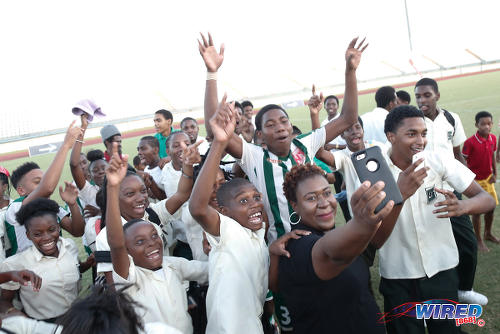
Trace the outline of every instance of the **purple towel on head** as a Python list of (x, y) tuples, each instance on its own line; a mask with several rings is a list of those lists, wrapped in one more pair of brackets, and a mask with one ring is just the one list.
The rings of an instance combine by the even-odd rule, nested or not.
[(88, 114), (88, 120), (90, 123), (93, 119), (94, 115), (101, 117), (106, 115), (102, 112), (100, 107), (93, 101), (89, 99), (85, 99), (80, 101), (74, 106), (72, 110), (73, 114), (79, 116), (84, 114)]

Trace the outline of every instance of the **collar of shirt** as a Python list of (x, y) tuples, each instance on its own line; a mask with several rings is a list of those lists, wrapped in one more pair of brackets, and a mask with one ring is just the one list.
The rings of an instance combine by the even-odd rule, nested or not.
[[(64, 254), (66, 251), (67, 243), (63, 238), (59, 238), (57, 245), (59, 252), (58, 258), (62, 258)], [(32, 249), (34, 256), (37, 261), (39, 261), (43, 258), (55, 258), (55, 257), (43, 255), (35, 246), (36, 245), (32, 245)]]
[(474, 135), (475, 139), (481, 144), (485, 143), (486, 142), (491, 142), (493, 141), (491, 135), (492, 134), (489, 134), (487, 139), (484, 138), (480, 136), (479, 132), (476, 132)]
[(314, 234), (321, 236), (322, 236), (326, 233), (325, 232), (315, 229), (309, 226), (304, 224), (301, 222), (298, 223), (294, 225), (292, 223), (292, 230), (299, 229), (309, 231)]

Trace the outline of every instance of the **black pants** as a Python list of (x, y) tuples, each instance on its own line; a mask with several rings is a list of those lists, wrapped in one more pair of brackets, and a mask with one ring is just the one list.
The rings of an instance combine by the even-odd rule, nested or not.
[[(384, 311), (388, 312), (401, 305), (410, 302), (421, 302), (432, 299), (447, 299), (457, 301), (458, 299), (457, 293), (458, 283), (457, 271), (453, 268), (448, 270), (442, 271), (430, 278), (412, 279), (389, 279), (381, 278), (379, 290), (384, 297)], [(386, 323), (387, 334), (425, 334), (424, 320), (402, 316)], [(453, 319), (430, 319), (426, 321), (427, 329), (430, 334), (436, 333), (440, 334), (453, 333), (460, 333), (460, 328), (456, 326)]]
[[(336, 193), (338, 193), (342, 191), (341, 187), (343, 182), (343, 177), (341, 173), (337, 171), (335, 173), (334, 171), (335, 179), (334, 186)], [(347, 201), (342, 201), (344, 202), (339, 202), (342, 212), (346, 222), (348, 222), (352, 218), (350, 214)]]
[[(466, 291), (471, 290), (473, 286), (477, 263), (477, 242), (470, 216), (466, 215), (450, 218), (454, 237), (455, 239), (459, 254), (459, 263), (456, 269), (459, 281), (458, 289)], [(454, 192), (457, 198), (461, 199), (461, 194)]]

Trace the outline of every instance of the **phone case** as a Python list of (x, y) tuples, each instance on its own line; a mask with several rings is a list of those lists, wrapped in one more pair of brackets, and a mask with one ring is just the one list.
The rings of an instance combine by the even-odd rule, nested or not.
[(385, 185), (384, 189), (386, 196), (382, 202), (376, 208), (375, 213), (378, 213), (391, 199), (397, 204), (401, 204), (403, 201), (402, 196), (398, 187), (395, 179), (390, 171), (386, 161), (382, 155), (380, 147), (374, 146), (363, 150), (359, 151), (352, 154), (351, 158), (356, 171), (361, 182), (368, 180), (372, 185), (379, 181), (383, 181)]

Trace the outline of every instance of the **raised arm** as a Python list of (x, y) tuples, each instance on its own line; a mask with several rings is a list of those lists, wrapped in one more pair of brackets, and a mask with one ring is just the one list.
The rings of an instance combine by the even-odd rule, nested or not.
[(351, 200), (351, 206), (353, 210), (353, 219), (347, 224), (328, 232), (320, 239), (314, 245), (311, 253), (314, 271), (319, 278), (323, 280), (328, 280), (334, 278), (339, 274), (359, 255), (364, 251), (378, 228), (382, 219), (388, 215), (394, 206), (394, 202), (392, 200), (387, 203), (385, 207), (376, 214), (374, 212), (376, 207), (385, 198), (386, 194), (382, 190), (384, 186), (383, 182), (378, 182), (374, 185), (370, 187), (370, 182), (366, 181), (353, 193)]
[(86, 130), (88, 126), (88, 114), (82, 114), (81, 117), (81, 127), (82, 131), (79, 135), (73, 146), (73, 148), (70, 157), (70, 169), (74, 182), (80, 191), (85, 186), (86, 180), (84, 171), (80, 168), (80, 157), (82, 149), (84, 136)]
[(188, 201), (192, 191), (193, 183), (193, 165), (201, 161), (201, 157), (199, 153), (197, 148), (203, 141), (199, 141), (196, 143), (190, 145), (184, 149), (183, 154), (183, 165), (181, 170), (182, 174), (178, 184), (177, 192), (168, 198), (165, 203), (166, 208), (170, 214), (174, 214), (186, 201)]
[(220, 236), (220, 218), (218, 212), (209, 205), (210, 196), (216, 179), (217, 172), (221, 158), (227, 144), (234, 132), (236, 124), (236, 117), (234, 109), (234, 104), (226, 104), (226, 96), (225, 94), (216, 112), (210, 120), (211, 125), (214, 137), (209, 153), (201, 170), (197, 178), (189, 204), (189, 210), (194, 219), (202, 226), (204, 230), (212, 235), (216, 236)]
[(82, 130), (78, 127), (74, 127), (75, 120), (73, 121), (67, 130), (63, 143), (59, 150), (56, 154), (51, 164), (45, 172), (38, 186), (24, 199), (23, 204), (26, 204), (32, 200), (41, 197), (47, 198), (51, 196), (55, 189), (60, 179), (67, 154), (74, 144), (77, 138), (82, 134)]
[(358, 95), (356, 73), (357, 68), (360, 62), (362, 53), (369, 44), (364, 45), (365, 38), (356, 47), (357, 37), (350, 42), (350, 43), (346, 52), (345, 92), (340, 116), (336, 119), (327, 123), (325, 126), (326, 134), (326, 142), (328, 143), (357, 121), (358, 113)]
[(110, 247), (111, 257), (114, 271), (121, 277), (127, 279), (129, 274), (129, 266), (130, 264), (126, 247), (119, 205), (119, 198), (120, 184), (126, 175), (128, 163), (128, 155), (122, 155), (121, 159), (118, 153), (118, 144), (113, 142), (113, 148), (112, 157), (106, 172), (107, 184), (107, 189), (106, 224), (106, 230), (108, 243)]
[(59, 191), (61, 198), (67, 205), (70, 211), (71, 215), (70, 217), (64, 217), (61, 221), (61, 227), (71, 234), (72, 236), (79, 237), (83, 236), (85, 229), (85, 221), (81, 213), (81, 211), (77, 203), (78, 191), (76, 187), (69, 182), (65, 181), (65, 189), (63, 190), (62, 186), (59, 187)]
[(312, 90), (312, 96), (308, 101), (308, 106), (310, 111), (310, 115), (312, 128), (312, 130), (319, 129), (321, 124), (319, 118), (319, 114), (322, 108), (323, 108), (323, 105), (324, 99), (322, 91), (319, 96), (317, 95), (316, 94), (316, 89), (314, 84), (313, 83)]

